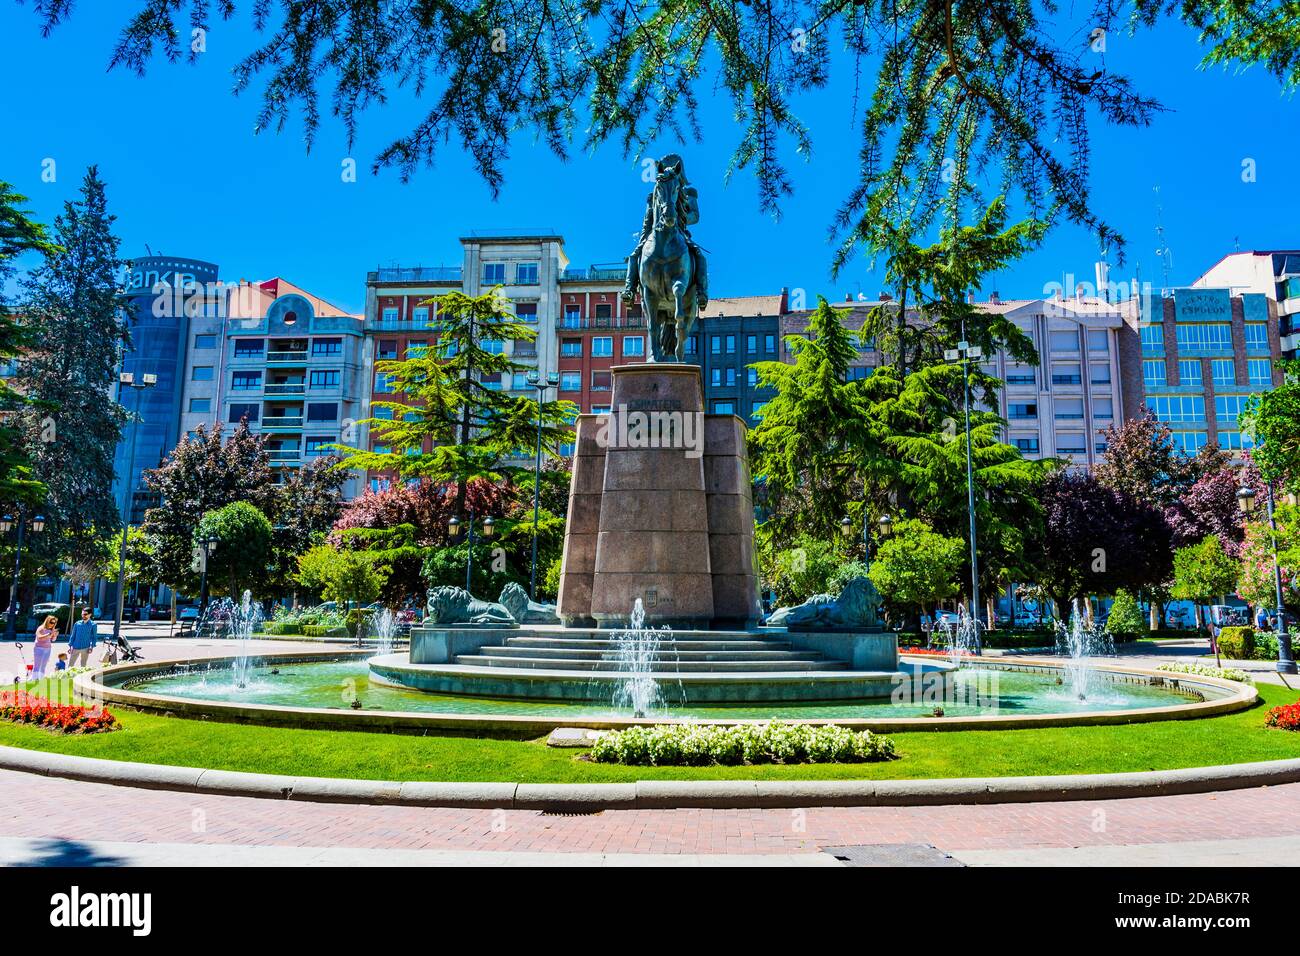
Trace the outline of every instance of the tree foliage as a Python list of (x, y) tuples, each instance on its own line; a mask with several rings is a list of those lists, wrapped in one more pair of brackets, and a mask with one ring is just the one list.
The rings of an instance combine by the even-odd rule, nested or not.
[(222, 591), (237, 601), (244, 590), (251, 590), (257, 597), (275, 597), (275, 590), (268, 580), (266, 570), (271, 558), (272, 530), (270, 522), (262, 511), (248, 501), (234, 501), (224, 506), (205, 513), (194, 532), (191, 547), (197, 547), (202, 540), (214, 541), (208, 556), (208, 576), (211, 588), (219, 595)]
[(1206, 535), (1200, 543), (1178, 549), (1174, 554), (1174, 583), (1171, 593), (1176, 599), (1192, 601), (1199, 605), (1227, 596), (1234, 591), (1239, 573), (1239, 563), (1225, 549), (1221, 541), (1213, 535)]
[(1126, 420), (1122, 424), (1108, 426), (1103, 434), (1106, 446), (1105, 456), (1094, 467), (1094, 474), (1101, 484), (1162, 509), (1174, 506), (1183, 494), (1205, 476), (1220, 472), (1228, 465), (1229, 456), (1214, 445), (1206, 445), (1194, 456), (1187, 456), (1175, 445), (1171, 428), (1148, 411), (1143, 417)]
[(891, 603), (924, 611), (960, 592), (959, 574), (966, 557), (964, 540), (936, 533), (926, 522), (913, 519), (898, 522), (894, 534), (881, 544), (870, 566), (869, 577), (882, 596)]
[[(418, 122), (379, 153), (374, 168), (395, 168), (406, 179), (453, 141), (497, 194), (515, 133), (526, 133), (566, 159), (576, 137), (586, 149), (609, 141), (634, 154), (667, 137), (700, 138), (700, 100), (722, 93), (730, 99), (738, 139), (729, 171), (752, 171), (761, 208), (775, 214), (792, 189), (787, 156), (813, 157), (813, 136), (796, 111), (801, 97), (828, 84), (834, 69), (866, 76), (861, 113), (856, 92), (841, 125), (857, 124), (860, 161), (834, 222), (842, 238), (837, 266), (872, 237), (874, 222), (906, 219), (918, 232), (939, 213), (950, 218), (990, 180), (1000, 192), (1016, 191), (1045, 219), (1062, 217), (1091, 229), (1103, 244), (1120, 244), (1088, 198), (1091, 131), (1097, 122), (1121, 126), (1146, 126), (1161, 107), (1106, 64), (1106, 39), (1170, 19), (1198, 29), (1209, 64), (1261, 65), (1289, 87), (1300, 83), (1300, 29), (1290, 0), (1257, 2), (1136, 0), (1071, 10), (1032, 0), (783, 0), (762, 4), (726, 4), (711, 0), (543, 2), (539, 0), (411, 0), (397, 4), (360, 0), (136, 0), (127, 6), (109, 64), (143, 74), (157, 53), (171, 61), (199, 56), (183, 46), (191, 32), (250, 11), (260, 37), (234, 69), (235, 92), (261, 89), (256, 128), (282, 130), (295, 112), (301, 116), (308, 148), (316, 141), (326, 110), (338, 118), (351, 148), (364, 114), (404, 86), (428, 107)], [(74, 0), (31, 0), (47, 34), (72, 14)]]
[(52, 225), (56, 248), (46, 250), (42, 261), (23, 281), (24, 310), (30, 341), (12, 382), (32, 403), (20, 417), (25, 442), (32, 452), (35, 474), (49, 489), (42, 507), (47, 531), (34, 543), (32, 557), (48, 567), (90, 546), (96, 535), (116, 526), (121, 518), (113, 494), (113, 456), (126, 416), (122, 406), (108, 398), (128, 333), (116, 292), (123, 261), (97, 166), (89, 167), (76, 200), (67, 201)]
[(1251, 455), (1264, 480), (1280, 483), (1289, 492), (1300, 492), (1300, 360), (1285, 360), (1278, 363), (1284, 374), (1283, 385), (1254, 395), (1239, 419), (1241, 430), (1253, 439), (1255, 446)]

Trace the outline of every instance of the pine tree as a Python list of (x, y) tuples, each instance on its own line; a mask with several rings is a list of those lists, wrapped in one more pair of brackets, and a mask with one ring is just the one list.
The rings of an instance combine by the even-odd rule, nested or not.
[(122, 266), (113, 215), (108, 212), (104, 184), (93, 165), (83, 179), (78, 199), (66, 202), (52, 229), (58, 248), (50, 249), (22, 285), (31, 341), (14, 383), (35, 404), (22, 418), (25, 437), (33, 455), (35, 472), (50, 490), (43, 506), (47, 530), (34, 541), (34, 553), (51, 563), (85, 549), (93, 537), (110, 535), (120, 519), (113, 495), (113, 456), (126, 417), (124, 409), (111, 398), (112, 383), (127, 333), (119, 301), (118, 284)]
[(539, 402), (526, 397), (511, 396), (504, 391), (514, 373), (528, 368), (502, 352), (504, 340), (535, 341), (536, 328), (517, 319), (497, 288), (475, 298), (456, 291), (429, 300), (438, 308), (432, 327), (438, 331), (437, 342), (405, 358), (376, 362), (376, 371), (387, 378), (395, 398), (372, 402), (377, 414), (367, 421), (374, 443), (390, 448), (386, 452), (343, 447), (343, 467), (393, 472), (405, 479), (419, 478), (456, 487), (456, 513), (464, 513), (466, 484), (478, 480), (513, 483), (531, 470), (510, 461), (533, 456), (539, 410), (542, 418), (542, 454), (557, 456), (561, 442), (569, 440), (577, 406), (567, 401)]

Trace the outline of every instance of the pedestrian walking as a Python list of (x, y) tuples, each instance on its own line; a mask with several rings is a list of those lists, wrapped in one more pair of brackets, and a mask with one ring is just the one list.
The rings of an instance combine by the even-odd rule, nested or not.
[(38, 680), (42, 678), (49, 661), (54, 643), (58, 637), (58, 619), (53, 615), (49, 615), (35, 633), (34, 650), (34, 661), (32, 675), (32, 680)]
[(84, 608), (81, 613), (81, 619), (73, 626), (69, 639), (70, 667), (87, 666), (90, 652), (97, 644), (97, 626), (91, 617), (91, 613), (88, 608)]

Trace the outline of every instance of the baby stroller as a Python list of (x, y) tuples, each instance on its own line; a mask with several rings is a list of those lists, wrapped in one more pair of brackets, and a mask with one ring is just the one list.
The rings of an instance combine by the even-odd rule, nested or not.
[(138, 662), (143, 659), (139, 651), (126, 637), (121, 635), (114, 637), (110, 635), (102, 641), (106, 649), (102, 663), (113, 664), (120, 662)]

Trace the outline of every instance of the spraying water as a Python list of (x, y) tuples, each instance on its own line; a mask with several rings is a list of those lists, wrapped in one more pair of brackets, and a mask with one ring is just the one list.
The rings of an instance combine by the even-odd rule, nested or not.
[(1089, 662), (1092, 657), (1115, 655), (1112, 637), (1100, 626), (1088, 622), (1082, 613), (1077, 598), (1073, 603), (1068, 625), (1057, 621), (1057, 654), (1067, 659), (1064, 666), (1065, 676), (1071, 695), (1082, 701), (1088, 700), (1095, 671)]
[(210, 603), (198, 627), (198, 634), (228, 639), (236, 642), (236, 652), (232, 668), (233, 684), (240, 690), (248, 686), (252, 668), (251, 637), (262, 629), (264, 616), (261, 606), (252, 600), (250, 591), (245, 589), (238, 603), (229, 598), (222, 598)]
[(365, 622), (365, 634), (376, 643), (376, 653), (382, 655), (393, 653), (395, 641), (399, 629), (397, 616), (389, 609), (383, 608), (370, 615)]
[(634, 604), (628, 627), (615, 633), (615, 657), (619, 671), (627, 675), (615, 688), (613, 703), (616, 708), (632, 710), (635, 717), (644, 717), (649, 711), (664, 707), (664, 698), (659, 684), (654, 675), (654, 666), (659, 657), (662, 634), (672, 632), (669, 628), (656, 629), (645, 625), (645, 610), (639, 597)]
[(958, 605), (956, 625), (946, 618), (939, 626), (939, 631), (947, 646), (949, 659), (955, 666), (959, 666), (963, 658), (974, 654), (977, 646), (977, 632), (978, 622), (968, 615), (963, 605)]

